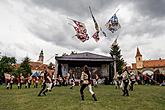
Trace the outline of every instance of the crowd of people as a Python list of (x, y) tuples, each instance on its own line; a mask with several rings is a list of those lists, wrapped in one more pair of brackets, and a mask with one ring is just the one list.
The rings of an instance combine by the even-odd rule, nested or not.
[(156, 85), (165, 86), (165, 76), (161, 75), (163, 76), (159, 76), (162, 74), (151, 74), (153, 75), (139, 73), (137, 74), (133, 73), (133, 72), (128, 70), (126, 66), (123, 69), (123, 71), (121, 75), (118, 74), (118, 73), (114, 75), (113, 81), (114, 81), (115, 88), (118, 89), (116, 88), (121, 88), (121, 89), (123, 92), (123, 96), (129, 96), (129, 91), (133, 91), (134, 89), (134, 85), (135, 83), (139, 85)]
[[(45, 97), (47, 92), (52, 90), (54, 86), (65, 86), (70, 85), (70, 89), (73, 89), (76, 84), (75, 74), (74, 73), (72, 69), (70, 69), (68, 73), (64, 76), (57, 74), (59, 75), (55, 75), (55, 71), (52, 72), (48, 71), (48, 68), (46, 68), (40, 73), (43, 74), (43, 75), (39, 77), (37, 76), (33, 76), (29, 74), (25, 77), (22, 74), (22, 73), (17, 76), (19, 77), (14, 77), (14, 76), (9, 74), (5, 74), (6, 80), (6, 88), (8, 89), (12, 89), (13, 85), (13, 83), (16, 83), (19, 90), (20, 89), (21, 89), (23, 85), (26, 88), (30, 88), (33, 84), (34, 88), (38, 88), (39, 84), (43, 88), (39, 91), (38, 96), (44, 95)], [(159, 83), (161, 87), (165, 85), (165, 81), (162, 81), (162, 83), (160, 83), (156, 81), (154, 79), (155, 76), (148, 76), (148, 74), (143, 74), (145, 75), (139, 74), (135, 74), (131, 71), (128, 71), (127, 67), (125, 66), (121, 75), (117, 74), (115, 74), (113, 79), (114, 83), (116, 89), (119, 88), (121, 89), (123, 93), (122, 95), (125, 96), (129, 96), (129, 91), (133, 91), (134, 89), (134, 84), (157, 84)], [(92, 87), (98, 87), (98, 83), (99, 77), (97, 73), (93, 79), (92, 76), (92, 75), (87, 65), (86, 64), (83, 68), (79, 82), (80, 90), (80, 94), (81, 100), (84, 100), (84, 89), (87, 87), (92, 96), (95, 102), (96, 101), (97, 101), (96, 95), (92, 89)]]

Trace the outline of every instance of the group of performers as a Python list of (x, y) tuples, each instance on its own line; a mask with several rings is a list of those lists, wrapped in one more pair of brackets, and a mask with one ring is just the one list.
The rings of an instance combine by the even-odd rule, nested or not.
[[(80, 80), (81, 86), (80, 90), (81, 100), (84, 100), (84, 92), (83, 92), (86, 87), (88, 87), (89, 91), (91, 94), (95, 102), (96, 100), (97, 102), (96, 94), (93, 92), (91, 82), (91, 74), (86, 64), (83, 69), (83, 71), (81, 75), (81, 79)], [(46, 67), (44, 71), (43, 84), (42, 88), (39, 93), (38, 96), (41, 96), (42, 94), (46, 96), (46, 92), (51, 91), (53, 87), (52, 85), (53, 83), (53, 79), (55, 78), (51, 78), (54, 76), (52, 75), (50, 75), (47, 70), (47, 69)], [(72, 84), (70, 88), (71, 90), (75, 85), (75, 78), (73, 74), (72, 75), (71, 80)], [(60, 77), (59, 75), (58, 78)], [(69, 75), (70, 77), (70, 74)]]
[[(124, 66), (123, 69), (123, 71), (121, 75), (117, 74), (115, 74), (113, 79), (114, 79), (115, 88), (118, 89), (116, 88), (121, 88), (123, 93), (123, 96), (129, 96), (129, 90), (130, 90), (131, 91), (135, 90), (133, 88), (134, 84), (136, 81), (136, 79), (135, 74), (129, 71), (128, 70), (126, 66)], [(128, 87), (129, 89), (128, 91)]]
[[(53, 87), (57, 85), (61, 85), (62, 84), (64, 79), (65, 79), (64, 83), (68, 84), (68, 83), (70, 79), (71, 84), (70, 89), (74, 89), (73, 88), (75, 85), (75, 75), (74, 75), (72, 70), (69, 71), (67, 75), (68, 76), (66, 76), (62, 78), (59, 74), (56, 79), (54, 71), (53, 73), (48, 72), (48, 68), (46, 67), (42, 73), (43, 73), (42, 82), (42, 88), (39, 93), (38, 96), (45, 95), (45, 97), (47, 92), (52, 90)], [(133, 86), (136, 80), (134, 74), (129, 73), (127, 69), (127, 67), (126, 67), (122, 69), (124, 70), (123, 71), (121, 75), (115, 74), (114, 79), (115, 87), (117, 88), (121, 88), (123, 92), (123, 96), (129, 96), (128, 86), (131, 88), (129, 89), (133, 91)], [(95, 100), (93, 101), (97, 101), (96, 95), (92, 89), (92, 84), (95, 86), (93, 87), (97, 87), (99, 77), (96, 73), (95, 79), (95, 83), (93, 84), (91, 81), (92, 74), (91, 73), (87, 65), (85, 65), (81, 74), (80, 81), (80, 94), (81, 100), (84, 100), (84, 90), (87, 86), (89, 91), (90, 92), (92, 97)], [(18, 89), (21, 89), (23, 82), (24, 77), (23, 76), (21, 73), (17, 78), (18, 84)], [(27, 77), (26, 76), (26, 81), (25, 88), (30, 88), (32, 78), (29, 73)], [(10, 78), (11, 79), (7, 81), (7, 87), (8, 89), (10, 84), (10, 88), (12, 88), (12, 84), (13, 82), (14, 76), (11, 75)], [(35, 78), (36, 82), (38, 79), (39, 78)], [(36, 84), (35, 86), (37, 86)]]

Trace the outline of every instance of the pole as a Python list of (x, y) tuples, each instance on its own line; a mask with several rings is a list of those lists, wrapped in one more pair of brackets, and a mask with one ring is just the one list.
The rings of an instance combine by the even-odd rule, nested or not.
[(116, 69), (116, 55), (113, 55), (114, 59), (114, 76), (118, 75), (117, 74)]

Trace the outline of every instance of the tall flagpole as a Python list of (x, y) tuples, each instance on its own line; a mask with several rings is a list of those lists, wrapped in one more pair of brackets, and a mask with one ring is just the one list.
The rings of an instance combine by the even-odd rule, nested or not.
[(116, 64), (116, 55), (113, 55), (114, 61), (114, 76), (118, 75), (117, 74), (117, 72), (116, 69), (117, 71)]

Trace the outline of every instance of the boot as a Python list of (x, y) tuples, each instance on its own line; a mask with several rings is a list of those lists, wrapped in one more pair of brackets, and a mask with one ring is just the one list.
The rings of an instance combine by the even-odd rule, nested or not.
[(92, 96), (94, 99), (94, 101), (97, 101), (96, 95), (94, 93)]
[(41, 96), (42, 90), (41, 90), (38, 95), (39, 96)]
[(46, 97), (46, 92), (49, 90), (47, 88), (43, 93)]
[(73, 89), (73, 86), (71, 86), (70, 89)]

